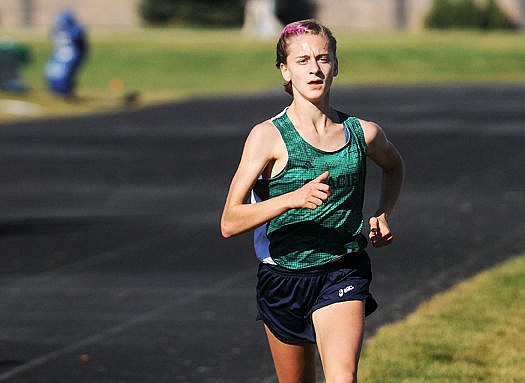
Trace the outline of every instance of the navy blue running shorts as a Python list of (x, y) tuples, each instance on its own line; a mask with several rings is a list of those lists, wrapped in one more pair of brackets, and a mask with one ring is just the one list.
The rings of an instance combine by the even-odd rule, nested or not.
[(365, 301), (365, 315), (369, 315), (377, 309), (377, 304), (370, 293), (369, 288), (372, 277), (369, 255), (364, 251), (357, 253), (351, 253), (345, 256), (340, 260), (318, 267), (298, 270), (291, 270), (275, 265), (260, 263), (258, 272), (257, 293), (258, 320), (262, 320), (274, 335), (283, 342), (289, 344), (295, 344), (316, 343), (315, 331), (312, 320), (312, 313), (316, 310), (334, 303), (348, 301)]

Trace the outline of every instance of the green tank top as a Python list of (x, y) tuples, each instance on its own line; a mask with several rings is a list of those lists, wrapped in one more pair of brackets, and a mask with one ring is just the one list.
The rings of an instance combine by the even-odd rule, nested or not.
[(323, 265), (339, 258), (346, 253), (360, 250), (366, 247), (367, 241), (361, 233), (363, 222), (362, 212), (366, 171), (366, 146), (363, 131), (358, 119), (339, 113), (347, 134), (347, 142), (341, 149), (331, 152), (323, 151), (307, 143), (299, 134), (285, 112), (272, 119), (287, 147), (288, 161), (284, 170), (276, 176), (267, 180), (268, 194), (269, 199), (297, 189), (326, 171), (330, 172), (329, 178), (325, 181), (330, 187), (331, 194), (327, 201), (315, 209), (292, 209), (268, 222), (266, 226), (266, 235), (269, 241), (268, 251), (273, 261), (279, 265), (291, 269), (299, 269)]

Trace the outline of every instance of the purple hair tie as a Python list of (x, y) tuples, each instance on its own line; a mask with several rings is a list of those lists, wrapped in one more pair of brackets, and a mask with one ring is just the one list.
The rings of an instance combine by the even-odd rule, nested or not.
[(300, 24), (294, 23), (286, 26), (283, 30), (280, 35), (280, 38), (284, 36), (284, 35), (293, 34), (301, 34), (307, 32), (307, 28)]

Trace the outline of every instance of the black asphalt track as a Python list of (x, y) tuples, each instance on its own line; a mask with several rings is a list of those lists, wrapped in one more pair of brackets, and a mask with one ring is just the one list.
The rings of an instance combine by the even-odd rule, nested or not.
[[(285, 94), (278, 93), (203, 99), (96, 116), (1, 124), (0, 138), (0, 382), (127, 382), (200, 382), (275, 382), (273, 368), (260, 323), (255, 321), (254, 289), (256, 267), (249, 234), (227, 240), (220, 239), (218, 222), (227, 187), (241, 153), (243, 141), (252, 125), (279, 112), (290, 101)], [(525, 250), (525, 173), (525, 86), (430, 86), (335, 89), (333, 103), (343, 111), (380, 123), (406, 160), (407, 178), (403, 194), (391, 223), (397, 238), (392, 246), (383, 250), (370, 249), (374, 272), (373, 290), (381, 308), (368, 319), (368, 335), (380, 326), (404, 317), (430, 296)], [(366, 214), (374, 211), (380, 174), (370, 165)]]

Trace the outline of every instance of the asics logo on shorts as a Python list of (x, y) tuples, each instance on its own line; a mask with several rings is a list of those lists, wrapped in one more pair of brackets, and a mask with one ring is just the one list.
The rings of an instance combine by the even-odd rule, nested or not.
[(339, 292), (339, 297), (342, 297), (345, 293), (349, 293), (348, 292), (353, 290), (354, 288), (353, 284), (348, 286), (343, 289), (340, 289)]

